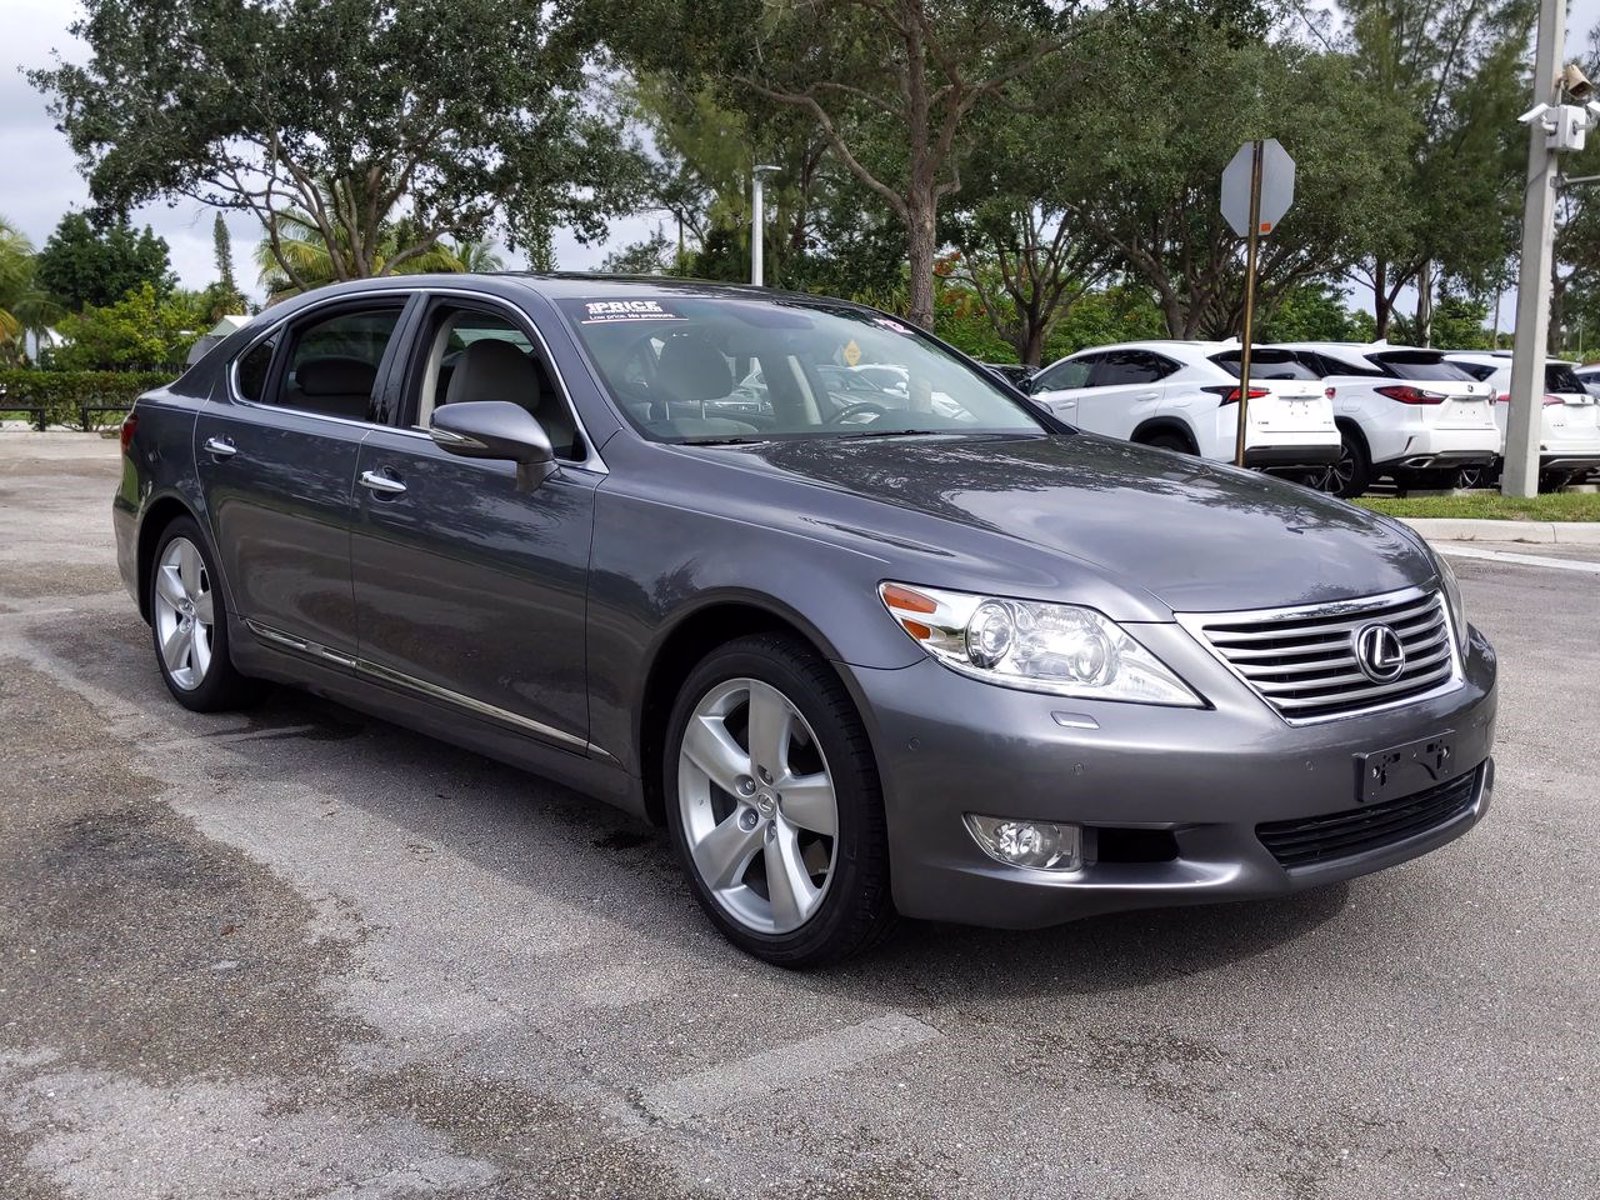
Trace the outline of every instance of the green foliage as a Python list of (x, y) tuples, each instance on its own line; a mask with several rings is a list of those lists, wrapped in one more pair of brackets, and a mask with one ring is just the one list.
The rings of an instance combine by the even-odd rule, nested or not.
[[(365, 278), (429, 252), (442, 235), (475, 239), (500, 226), (513, 241), (536, 245), (560, 224), (592, 239), (636, 182), (637, 164), (623, 138), (616, 106), (586, 102), (585, 45), (563, 25), (567, 5), (532, 5), (523, 0), (318, 0), (261, 0), (248, 4), (193, 0), (130, 4), (122, 0), (87, 0), (69, 32), (87, 46), (88, 59), (31, 73), (78, 155), (96, 202), (116, 212), (153, 199), (184, 197), (255, 214), (269, 233), (275, 216), (293, 207), (310, 217), (330, 253), (333, 279)], [(385, 226), (402, 210), (410, 215), (409, 238), (380, 257)], [(286, 258), (277, 265), (298, 289), (308, 286)]]
[(194, 301), (193, 294), (162, 299), (148, 282), (117, 302), (104, 307), (87, 306), (82, 313), (67, 315), (57, 328), (67, 343), (49, 352), (50, 367), (70, 371), (127, 371), (158, 370), (181, 365), (190, 347), (205, 330), (206, 315)]
[(21, 364), (25, 357), (25, 335), (30, 332), (37, 333), (60, 315), (60, 307), (37, 286), (36, 275), (37, 259), (27, 238), (4, 219), (0, 217), (0, 366)]
[[(1446, 293), (1438, 301), (1432, 316), (1431, 344), (1444, 349), (1467, 350), (1492, 348), (1493, 334), (1486, 324), (1489, 314), (1489, 304)], [(1388, 340), (1400, 344), (1417, 344), (1422, 340), (1413, 318), (1397, 314), (1393, 317)]]
[[(44, 408), (44, 423), (91, 426), (97, 423), (111, 423), (118, 419), (115, 412), (128, 409), (142, 392), (171, 383), (176, 372), (122, 372), (21, 369), (0, 369), (0, 413), (21, 415), (28, 409)], [(86, 422), (83, 410), (87, 407), (104, 407), (113, 410), (112, 416), (89, 414)]]
[(63, 218), (37, 255), (36, 283), (67, 309), (76, 312), (88, 306), (106, 306), (144, 285), (163, 295), (175, 286), (176, 276), (172, 273), (167, 243), (147, 226), (139, 232), (122, 220), (97, 226), (84, 213), (72, 212)]
[(1016, 360), (1016, 349), (997, 333), (986, 314), (981, 298), (972, 287), (958, 283), (941, 282), (935, 293), (935, 334), (967, 354), (982, 361), (1008, 362)]
[(1372, 320), (1369, 314), (1354, 312), (1347, 308), (1342, 294), (1327, 283), (1311, 283), (1294, 288), (1281, 296), (1271, 312), (1263, 314), (1256, 326), (1254, 337), (1257, 342), (1352, 341), (1372, 340)]
[(1085, 294), (1057, 324), (1045, 348), (1043, 360), (1047, 363), (1087, 347), (1165, 337), (1166, 333), (1164, 318), (1148, 289), (1136, 284), (1122, 283)]

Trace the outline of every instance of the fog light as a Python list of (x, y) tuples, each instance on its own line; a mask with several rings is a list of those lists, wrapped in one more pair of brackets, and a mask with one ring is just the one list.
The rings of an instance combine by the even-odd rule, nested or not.
[(1081, 863), (1081, 827), (1071, 824), (1031, 821), (967, 814), (965, 820), (971, 834), (989, 856), (1007, 865), (1062, 872), (1079, 870)]

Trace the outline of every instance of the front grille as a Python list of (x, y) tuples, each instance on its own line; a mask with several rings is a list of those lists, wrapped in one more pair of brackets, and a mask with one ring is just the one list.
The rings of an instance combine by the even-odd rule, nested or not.
[[(1195, 617), (1202, 637), (1218, 655), (1286, 720), (1303, 721), (1346, 716), (1420, 696), (1443, 686), (1456, 677), (1455, 648), (1441, 592), (1415, 590), (1322, 607)], [(1354, 644), (1356, 632), (1372, 622), (1391, 627), (1405, 650), (1405, 667), (1393, 682), (1373, 682), (1358, 665)]]
[(1477, 789), (1477, 770), (1411, 795), (1350, 810), (1310, 818), (1267, 823), (1256, 826), (1257, 836), (1283, 867), (1292, 868), (1329, 862), (1378, 849), (1447, 823), (1471, 809)]

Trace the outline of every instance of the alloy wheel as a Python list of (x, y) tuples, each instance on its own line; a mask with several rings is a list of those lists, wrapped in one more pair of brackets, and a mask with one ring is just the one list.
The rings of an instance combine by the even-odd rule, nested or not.
[(833, 779), (815, 733), (797, 707), (778, 689), (757, 679), (741, 678), (720, 682), (699, 701), (687, 723), (679, 754), (678, 798), (689, 855), (695, 870), (720, 907), (742, 925), (761, 934), (788, 934), (806, 923), (820, 908), (834, 873), (838, 825), (838, 806)]
[(168, 675), (176, 686), (186, 691), (197, 689), (204, 680), (212, 662), (215, 613), (210, 577), (198, 548), (188, 538), (178, 537), (169, 542), (156, 568), (154, 586), (154, 616), (160, 655)]

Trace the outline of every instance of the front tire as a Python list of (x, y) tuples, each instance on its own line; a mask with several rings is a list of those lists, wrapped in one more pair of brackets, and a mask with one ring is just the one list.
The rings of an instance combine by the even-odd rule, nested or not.
[(713, 651), (687, 678), (674, 704), (661, 768), (668, 824), (697, 901), (726, 938), (745, 952), (779, 966), (801, 969), (841, 960), (876, 943), (894, 923), (881, 786), (866, 730), (832, 666), (796, 637), (762, 633), (738, 639)]
[(218, 575), (200, 530), (191, 518), (178, 518), (167, 525), (158, 540), (148, 583), (152, 635), (157, 664), (168, 690), (181, 705), (194, 711), (215, 712), (245, 707), (260, 697), (261, 683), (238, 673), (230, 658), (228, 617)]

